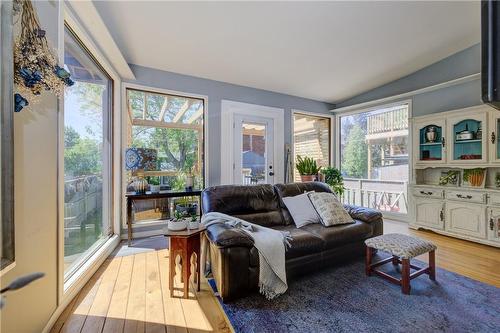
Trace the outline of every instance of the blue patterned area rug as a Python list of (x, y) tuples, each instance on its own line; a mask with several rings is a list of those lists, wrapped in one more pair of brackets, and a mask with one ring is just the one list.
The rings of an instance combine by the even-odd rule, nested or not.
[[(411, 295), (403, 295), (399, 286), (375, 276), (365, 277), (363, 261), (357, 261), (309, 274), (289, 282), (288, 292), (276, 299), (269, 301), (257, 293), (228, 304), (220, 303), (236, 332), (423, 332), (500, 332), (500, 289), (442, 269), (437, 269), (437, 282), (433, 282), (424, 274), (411, 281)], [(391, 264), (383, 266), (387, 272), (397, 274)], [(213, 288), (216, 284), (210, 281)], [(420, 265), (426, 264), (416, 261)]]

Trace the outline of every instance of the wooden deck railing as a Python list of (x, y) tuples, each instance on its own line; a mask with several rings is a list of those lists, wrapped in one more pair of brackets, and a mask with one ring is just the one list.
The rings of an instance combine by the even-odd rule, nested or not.
[(405, 108), (395, 110), (377, 114), (369, 115), (367, 118), (367, 134), (371, 134), (388, 132), (400, 130), (408, 129), (408, 110), (409, 109)]
[(407, 191), (407, 182), (401, 181), (378, 180), (360, 179), (352, 179), (346, 178), (344, 179), (346, 186), (344, 194), (341, 198), (343, 203), (348, 204), (356, 205), (364, 207), (376, 209), (381, 211), (394, 212), (406, 214), (408, 213)]

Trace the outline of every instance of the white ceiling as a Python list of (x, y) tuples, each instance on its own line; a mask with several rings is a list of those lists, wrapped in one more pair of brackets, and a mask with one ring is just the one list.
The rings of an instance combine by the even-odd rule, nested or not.
[(127, 61), (133, 64), (304, 97), (330, 102), (338, 102), (414, 72), (480, 41), (480, 2), (229, 2), (204, 2), (94, 1), (97, 9)]

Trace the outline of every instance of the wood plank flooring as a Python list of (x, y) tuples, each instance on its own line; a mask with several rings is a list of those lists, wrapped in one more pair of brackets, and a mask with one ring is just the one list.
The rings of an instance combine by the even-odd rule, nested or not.
[[(92, 333), (149, 332), (169, 333), (174, 332), (230, 332), (232, 329), (205, 279), (202, 278), (201, 292), (196, 292), (192, 286), (189, 299), (171, 298), (168, 283), (169, 268), (168, 261), (169, 252), (166, 248), (118, 257), (111, 257), (107, 259), (81, 291), (63, 312), (50, 332), (57, 333), (62, 332), (73, 333), (88, 332)], [(438, 247), (436, 255), (437, 266), (495, 286), (500, 287), (500, 249), (439, 235), (431, 232), (410, 230), (405, 223), (385, 220), (384, 227), (386, 233), (397, 232), (415, 235), (433, 241)], [(427, 260), (426, 255), (418, 259)], [(176, 281), (177, 288), (181, 281)]]
[[(121, 257), (111, 257), (106, 260), (86, 285), (65, 310), (51, 330), (51, 332), (78, 333), (98, 333), (103, 332), (110, 333), (131, 332), (151, 333), (190, 332), (228, 332), (232, 331), (218, 303), (205, 279), (203, 277), (200, 293), (191, 285), (189, 299), (171, 298), (168, 283), (169, 270), (168, 259), (169, 253), (167, 249), (150, 251)], [(176, 280), (175, 288), (180, 288), (180, 281)], [(175, 290), (174, 296), (181, 295), (180, 291)]]
[[(500, 287), (500, 248), (493, 247), (450, 237), (438, 234), (430, 231), (409, 229), (407, 223), (387, 220), (384, 223), (384, 233), (400, 233), (413, 235), (434, 242), (438, 248), (436, 252), (436, 263), (438, 267), (454, 272), (485, 283)], [(417, 258), (423, 261), (427, 262), (428, 256), (424, 255)]]

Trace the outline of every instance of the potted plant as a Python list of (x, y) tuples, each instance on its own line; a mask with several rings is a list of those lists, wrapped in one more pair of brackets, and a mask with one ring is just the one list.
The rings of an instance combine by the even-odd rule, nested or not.
[(342, 196), (344, 192), (345, 186), (344, 188), (343, 177), (338, 169), (334, 167), (327, 167), (321, 169), (321, 173), (324, 177), (324, 182), (330, 186), (333, 192), (339, 196)]
[(180, 231), (186, 229), (188, 223), (183, 214), (180, 212), (176, 210), (174, 213), (174, 217), (169, 221), (168, 222), (168, 228), (171, 230), (176, 231)]
[(175, 207), (176, 211), (180, 212), (184, 216), (192, 216), (192, 215), (197, 213), (197, 209), (198, 205), (197, 202), (193, 202), (189, 200), (189, 198), (185, 196), (177, 200), (176, 201)]
[(156, 193), (160, 192), (160, 184), (159, 177), (146, 177), (147, 180), (149, 185), (150, 189), (151, 192)]
[(189, 229), (196, 229), (199, 227), (199, 223), (198, 216), (196, 214), (192, 214), (194, 215), (191, 215), (191, 218), (188, 224), (189, 225)]
[(309, 157), (307, 157), (301, 158), (303, 157), (299, 155), (298, 154), (297, 159), (296, 167), (301, 177), (301, 181), (303, 182), (310, 181), (314, 181), (321, 167), (318, 167), (316, 161)]

